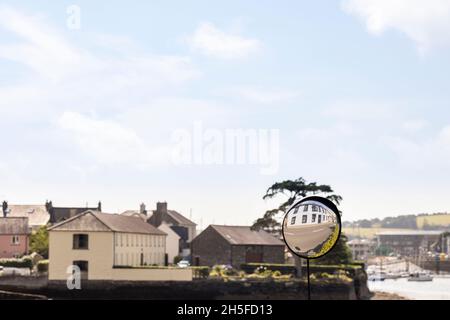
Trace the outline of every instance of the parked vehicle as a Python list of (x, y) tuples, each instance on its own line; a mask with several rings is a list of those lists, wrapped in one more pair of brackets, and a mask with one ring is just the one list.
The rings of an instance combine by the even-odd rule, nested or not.
[(416, 282), (432, 281), (433, 279), (433, 278), (431, 274), (427, 272), (416, 272), (418, 273), (411, 274), (411, 275), (408, 279), (408, 281), (418, 281)]
[(371, 274), (368, 278), (369, 281), (384, 281), (386, 279), (386, 275), (383, 273), (373, 273), (375, 274)]
[(190, 265), (189, 261), (185, 260), (180, 260), (182, 261), (179, 261), (177, 265), (178, 265), (178, 267), (182, 268), (186, 268), (190, 266)]

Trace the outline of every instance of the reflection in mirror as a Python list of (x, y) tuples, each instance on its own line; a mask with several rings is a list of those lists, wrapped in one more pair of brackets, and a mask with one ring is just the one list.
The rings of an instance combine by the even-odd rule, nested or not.
[(319, 201), (310, 200), (301, 201), (291, 207), (285, 216), (283, 222), (283, 235), (286, 243), (291, 251), (301, 257), (312, 259), (320, 257), (324, 255), (331, 250), (338, 239), (340, 234), (340, 218), (336, 212)]

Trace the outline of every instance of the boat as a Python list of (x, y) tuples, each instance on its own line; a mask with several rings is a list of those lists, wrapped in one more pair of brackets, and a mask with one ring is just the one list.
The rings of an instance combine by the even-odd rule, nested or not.
[(414, 281), (421, 282), (432, 281), (433, 279), (432, 275), (430, 273), (426, 272), (418, 272), (410, 275), (410, 278), (409, 276), (408, 281)]

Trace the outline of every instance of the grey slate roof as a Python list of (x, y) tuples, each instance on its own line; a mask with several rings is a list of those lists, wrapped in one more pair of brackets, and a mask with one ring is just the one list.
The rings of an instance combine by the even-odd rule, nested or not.
[[(174, 210), (167, 210), (167, 215), (168, 215), (173, 219), (179, 223), (177, 224), (183, 225), (194, 226), (198, 225), (192, 221), (184, 216), (178, 212)], [(154, 210), (153, 213), (157, 211), (155, 210)], [(150, 217), (149, 218), (150, 220)]]
[(129, 210), (122, 212), (121, 215), (134, 217), (138, 217), (146, 221), (148, 217), (147, 216), (146, 214), (140, 213), (140, 211), (136, 210)]
[(4, 217), (0, 218), (0, 235), (20, 235), (27, 234), (29, 233), (28, 224), (28, 218), (24, 217), (11, 217), (3, 218)]
[(52, 211), (52, 216), (50, 222), (53, 223), (57, 223), (68, 219), (75, 216), (88, 210), (97, 210), (97, 208), (79, 207), (54, 207), (50, 210)]
[(50, 216), (46, 209), (45, 205), (8, 205), (7, 217), (23, 217), (28, 218), (28, 223), (30, 227), (35, 226), (44, 226), (49, 222)]
[(66, 231), (65, 225), (72, 224), (72, 228), (75, 225), (76, 230), (83, 231), (100, 231), (93, 223), (81, 224), (77, 224), (71, 223), (82, 219), (89, 214), (94, 217), (111, 231), (129, 233), (149, 234), (160, 235), (165, 235), (167, 234), (144, 221), (135, 217), (116, 214), (101, 213), (97, 211), (93, 211), (89, 210), (53, 226), (48, 230), (62, 231)]
[(284, 243), (264, 230), (254, 231), (248, 226), (235, 226), (213, 225), (209, 226), (218, 232), (218, 233), (232, 245), (265, 245), (284, 246)]

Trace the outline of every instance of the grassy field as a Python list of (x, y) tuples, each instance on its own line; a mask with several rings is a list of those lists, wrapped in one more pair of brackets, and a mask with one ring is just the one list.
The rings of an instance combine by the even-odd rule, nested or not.
[(376, 233), (381, 232), (388, 231), (392, 232), (401, 231), (411, 231), (411, 229), (407, 229), (387, 228), (343, 228), (342, 231), (345, 235), (355, 237), (372, 238), (374, 237)]
[(416, 220), (418, 228), (421, 229), (425, 223), (429, 225), (439, 225), (446, 226), (450, 225), (450, 214), (438, 214), (440, 215), (421, 216), (417, 217), (417, 220)]

